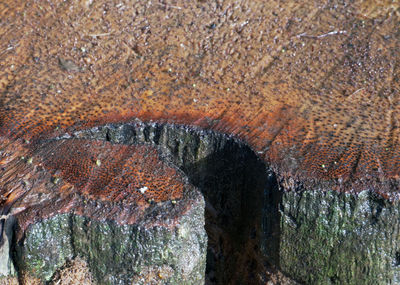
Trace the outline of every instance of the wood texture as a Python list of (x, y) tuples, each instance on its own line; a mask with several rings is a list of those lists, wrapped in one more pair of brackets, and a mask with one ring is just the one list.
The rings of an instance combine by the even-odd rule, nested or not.
[[(145, 163), (137, 168), (124, 168), (132, 155), (132, 147), (88, 143), (87, 148), (71, 142), (58, 146), (47, 141), (82, 129), (113, 122), (128, 122), (135, 119), (185, 125), (232, 135), (249, 144), (259, 156), (274, 167), (278, 174), (303, 182), (311, 181), (314, 186), (326, 181), (340, 191), (357, 191), (371, 189), (388, 198), (397, 199), (400, 164), (399, 133), (399, 55), (400, 24), (398, 3), (389, 1), (374, 2), (298, 1), (87, 1), (3, 1), (0, 5), (0, 118), (1, 152), (0, 189), (4, 211), (19, 197), (31, 189), (29, 179), (33, 169), (41, 167), (50, 174), (58, 168), (73, 187), (102, 198), (102, 182), (119, 196), (120, 170), (136, 176), (141, 168), (146, 173), (148, 181), (158, 181), (173, 173), (167, 171), (160, 176)], [(110, 172), (101, 159), (102, 171), (96, 171), (91, 158), (117, 152), (115, 169)], [(158, 193), (155, 197), (174, 197), (182, 185), (178, 182), (176, 188), (164, 187), (166, 193)], [(53, 157), (49, 150), (54, 148), (61, 153)], [(85, 152), (83, 156), (76, 151), (79, 147)]]

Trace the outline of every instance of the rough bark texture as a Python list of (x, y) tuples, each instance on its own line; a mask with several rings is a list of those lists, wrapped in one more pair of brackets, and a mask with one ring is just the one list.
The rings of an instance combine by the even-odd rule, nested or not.
[[(173, 228), (169, 227), (155, 226), (149, 228), (145, 223), (138, 223), (134, 225), (119, 225), (112, 221), (94, 221), (90, 218), (69, 214), (58, 215), (31, 226), (25, 233), (25, 239), (17, 246), (15, 259), (19, 269), (43, 280), (51, 280), (56, 271), (66, 264), (66, 262), (78, 256), (87, 261), (90, 270), (97, 284), (149, 284), (150, 273), (158, 275), (157, 284), (204, 284), (205, 272), (207, 239), (204, 227), (204, 201), (198, 192), (191, 202), (192, 204), (190, 210), (179, 218), (177, 226)], [(162, 215), (168, 215), (167, 211)]]
[(14, 231), (15, 219), (12, 217), (5, 222), (4, 229), (3, 243), (0, 248), (0, 279), (1, 281), (1, 277), (8, 276), (14, 276), (17, 274), (16, 273), (13, 261), (11, 257), (12, 246), (13, 242), (12, 237), (13, 239)]
[(392, 204), (368, 191), (363, 192), (356, 196), (344, 193), (338, 193), (331, 190), (313, 191), (305, 189), (298, 191), (286, 191), (282, 193), (279, 261), (281, 269), (290, 276), (305, 284), (398, 284), (400, 280), (400, 246), (399, 225), (400, 215), (398, 203)]

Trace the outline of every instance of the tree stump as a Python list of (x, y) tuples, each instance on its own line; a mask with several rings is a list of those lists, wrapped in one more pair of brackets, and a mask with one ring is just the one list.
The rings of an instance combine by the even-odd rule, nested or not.
[[(83, 259), (97, 283), (143, 282), (139, 271), (155, 282), (203, 282), (205, 236), (201, 227), (205, 218), (209, 241), (206, 274), (209, 282), (228, 284), (236, 282), (252, 283), (289, 282), (277, 270), (302, 283), (398, 283), (399, 261), (398, 217), (400, 153), (399, 148), (399, 91), (400, 9), (398, 3), (387, 1), (330, 1), (299, 3), (295, 1), (163, 1), (53, 1), (40, 3), (20, 0), (0, 2), (0, 205), (3, 255), (11, 249), (11, 259), (5, 257), (0, 264), (1, 274), (14, 274), (13, 263), (22, 283), (25, 275), (44, 280), (61, 275)], [(116, 256), (135, 243), (144, 247), (129, 254), (130, 266)], [(47, 237), (61, 254), (39, 253)], [(171, 242), (183, 251), (170, 256), (161, 253), (174, 251)], [(191, 233), (181, 235), (179, 226)], [(151, 255), (151, 261), (137, 257)], [(127, 235), (136, 237), (126, 243)], [(144, 240), (150, 237), (148, 248)]]

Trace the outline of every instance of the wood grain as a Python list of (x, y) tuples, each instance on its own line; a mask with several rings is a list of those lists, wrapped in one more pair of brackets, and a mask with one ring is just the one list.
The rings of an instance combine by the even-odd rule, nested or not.
[[(117, 181), (118, 171), (96, 172), (86, 165), (87, 155), (117, 152), (118, 165), (126, 165), (132, 154), (127, 146), (115, 146), (99, 143), (89, 143), (83, 157), (63, 147), (57, 150), (67, 156), (61, 162), (44, 149), (53, 147), (44, 141), (83, 129), (112, 122), (129, 122), (135, 119), (190, 126), (235, 136), (246, 143), (281, 176), (291, 177), (300, 182), (312, 181), (314, 186), (327, 181), (340, 191), (357, 191), (371, 189), (385, 197), (397, 199), (400, 168), (399, 127), (400, 112), (399, 97), (399, 42), (400, 36), (399, 5), (390, 1), (371, 2), (299, 1), (176, 1), (144, 1), (3, 1), (0, 5), (0, 113), (1, 157), (0, 188), (4, 209), (24, 193), (21, 187), (10, 187), (22, 176), (26, 178), (33, 167), (38, 167), (37, 161), (44, 161), (41, 166), (50, 172), (57, 168), (77, 187), (84, 181)], [(148, 181), (161, 179), (157, 172), (148, 171)], [(146, 173), (148, 165), (144, 164), (126, 171), (136, 173), (140, 167)], [(175, 191), (167, 187), (162, 196), (175, 195)], [(85, 188), (92, 195), (102, 195), (100, 190)], [(29, 157), (37, 157), (30, 164)]]

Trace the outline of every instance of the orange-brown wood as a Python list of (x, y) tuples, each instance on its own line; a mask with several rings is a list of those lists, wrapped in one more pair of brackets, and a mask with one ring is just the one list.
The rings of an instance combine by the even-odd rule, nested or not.
[[(2, 172), (4, 190), (3, 195), (2, 210), (5, 214), (14, 206), (11, 210), (11, 214), (15, 215), (18, 221), (19, 228), (17, 232), (18, 238), (22, 237), (25, 230), (30, 224), (57, 214), (73, 212), (80, 215), (88, 216), (96, 220), (112, 220), (122, 224), (131, 224), (144, 221), (149, 225), (156, 225), (173, 226), (178, 217), (190, 208), (191, 198), (197, 196), (192, 194), (194, 190), (178, 170), (161, 159), (157, 150), (147, 145), (140, 145), (130, 146), (100, 141), (94, 141), (82, 139), (50, 140), (43, 144), (33, 152), (19, 153), (17, 157), (10, 161), (7, 169)], [(161, 219), (146, 219), (147, 215), (154, 216), (156, 211), (167, 210), (169, 215), (163, 215)], [(9, 151), (10, 157), (15, 154), (15, 151)], [(164, 217), (169, 220), (164, 222)]]
[(82, 195), (95, 200), (118, 202), (123, 202), (127, 204), (147, 204), (151, 202), (159, 202), (178, 199), (182, 197), (183, 188), (185, 183), (175, 169), (170, 167), (161, 161), (156, 150), (148, 146), (137, 146), (115, 145), (105, 142), (74, 139), (75, 140), (59, 140), (46, 144), (38, 153), (38, 163), (54, 175), (54, 179), (61, 177), (73, 185)]
[[(272, 164), (280, 175), (289, 175), (300, 180), (333, 181), (338, 185), (346, 184), (346, 190), (371, 188), (385, 196), (396, 196), (398, 179), (400, 170), (399, 131), (399, 38), (399, 5), (390, 1), (371, 2), (289, 1), (94, 1), (3, 1), (0, 5), (0, 132), (2, 139), (1, 163), (3, 167), (0, 183), (4, 201), (13, 201), (10, 195), (18, 196), (7, 185), (21, 173), (28, 171), (27, 165), (15, 162), (23, 154), (35, 156), (43, 148), (42, 140), (98, 125), (114, 122), (128, 122), (134, 119), (186, 125), (234, 135), (250, 145), (264, 160)], [(66, 154), (65, 160), (45, 154), (41, 157), (50, 170), (60, 168), (62, 174), (85, 193), (103, 196), (95, 186), (82, 186), (83, 181), (109, 181), (117, 182), (122, 166), (104, 177), (86, 164), (93, 156), (115, 151), (117, 160), (126, 166), (131, 154), (129, 147), (90, 143), (81, 161), (61, 146), (59, 151)], [(145, 164), (131, 171), (148, 171)], [(147, 180), (160, 179), (155, 173)]]

